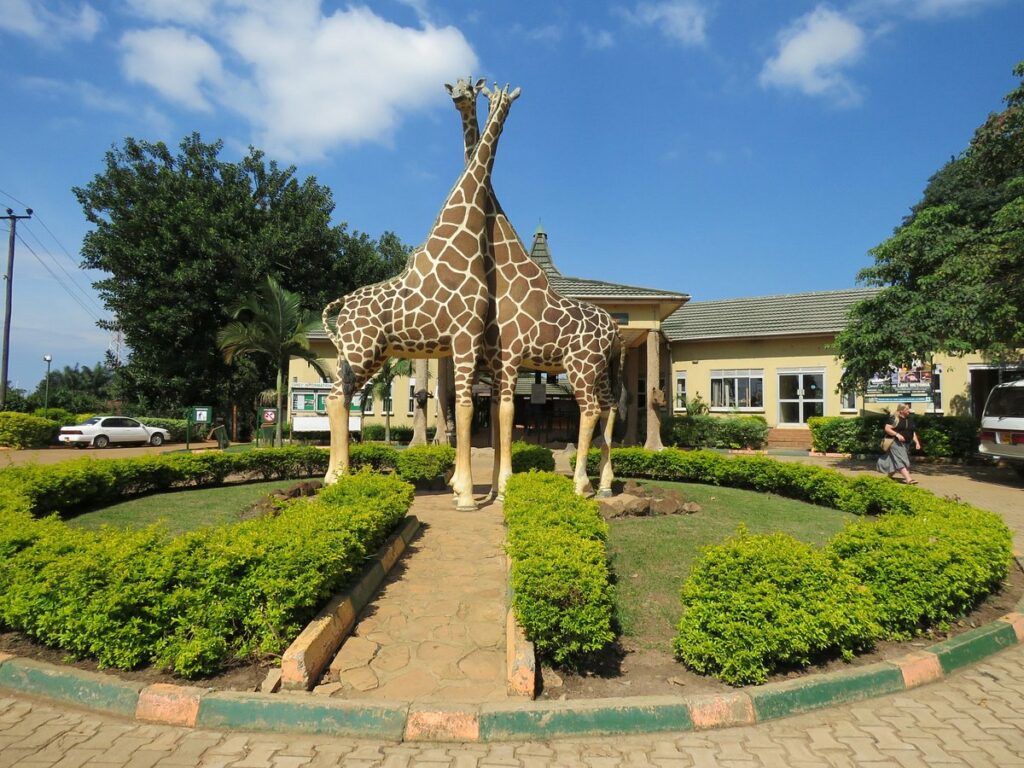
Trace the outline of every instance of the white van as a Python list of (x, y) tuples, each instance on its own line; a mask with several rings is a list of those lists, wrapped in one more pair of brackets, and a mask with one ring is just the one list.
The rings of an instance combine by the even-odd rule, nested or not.
[(991, 390), (983, 413), (979, 438), (979, 453), (997, 458), (1014, 461), (1018, 471), (1024, 474), (1024, 379), (1017, 381), (1001, 384)]

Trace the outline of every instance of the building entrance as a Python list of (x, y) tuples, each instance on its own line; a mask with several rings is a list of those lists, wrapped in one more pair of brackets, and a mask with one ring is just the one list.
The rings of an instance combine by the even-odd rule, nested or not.
[(779, 408), (778, 423), (782, 425), (804, 425), (811, 416), (824, 416), (824, 371), (820, 369), (780, 372), (778, 373)]

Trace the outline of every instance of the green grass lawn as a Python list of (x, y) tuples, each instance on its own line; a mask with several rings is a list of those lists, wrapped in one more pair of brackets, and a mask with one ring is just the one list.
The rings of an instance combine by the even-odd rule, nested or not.
[(242, 512), (259, 499), (277, 489), (293, 486), (299, 481), (292, 479), (180, 491), (143, 496), (67, 519), (68, 525), (94, 531), (104, 525), (122, 528), (140, 528), (162, 521), (173, 535), (198, 528), (236, 522)]
[(671, 643), (681, 612), (679, 589), (704, 547), (721, 542), (735, 532), (741, 522), (753, 533), (785, 532), (800, 540), (819, 546), (857, 516), (769, 494), (697, 484), (659, 482), (658, 485), (679, 490), (687, 501), (695, 501), (703, 507), (702, 511), (691, 515), (621, 518), (610, 521), (609, 552), (613, 569), (617, 577), (616, 602), (623, 635), (636, 647), (671, 652)]

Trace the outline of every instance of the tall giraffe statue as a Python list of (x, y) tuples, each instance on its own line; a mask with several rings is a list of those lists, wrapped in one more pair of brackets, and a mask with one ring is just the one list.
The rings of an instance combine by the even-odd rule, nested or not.
[[(323, 312), (324, 328), (338, 350), (338, 375), (326, 402), (331, 431), (331, 454), (325, 482), (332, 483), (349, 468), (348, 413), (352, 397), (373, 376), (387, 357), (424, 358), (450, 357), (454, 358), (457, 436), (457, 461), (452, 485), (459, 510), (475, 510), (470, 461), (471, 426), (473, 410), (471, 390), (475, 367), (484, 350), (484, 334), (489, 302), (485, 257), (488, 246), (485, 226), (491, 174), (499, 137), (512, 102), (520, 92), (506, 88), (494, 93), (483, 135), (445, 202), (423, 246), (411, 253), (405, 270), (395, 278), (360, 288), (328, 305)], [(334, 328), (329, 320), (337, 312)]]
[[(530, 257), (505, 214), (488, 179), (487, 222), (491, 252), (487, 263), (493, 303), (486, 333), (486, 353), (493, 372), (492, 411), (497, 400), (497, 417), (491, 420), (498, 430), (491, 490), (500, 498), (512, 472), (511, 453), (515, 388), (519, 367), (550, 373), (566, 373), (581, 411), (577, 462), (574, 478), (575, 490), (582, 496), (593, 492), (587, 473), (585, 458), (599, 419), (602, 434), (599, 496), (609, 496), (614, 477), (609, 454), (617, 406), (612, 392), (613, 378), (618, 379), (624, 366), (625, 347), (615, 321), (607, 312), (590, 303), (564, 297), (550, 287), (546, 274)], [(474, 83), (469, 77), (447, 88), (462, 118), (466, 156), (470, 159), (479, 136), (476, 101), (482, 91), (492, 103), (501, 93), (487, 90), (482, 79)]]

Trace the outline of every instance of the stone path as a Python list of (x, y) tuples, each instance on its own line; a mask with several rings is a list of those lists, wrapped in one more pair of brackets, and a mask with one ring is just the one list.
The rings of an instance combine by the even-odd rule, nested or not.
[[(366, 607), (356, 627), (331, 664), (324, 682), (314, 692), (351, 699), (480, 702), (500, 701), (506, 698), (505, 639), (506, 592), (503, 516), (500, 504), (487, 503), (475, 512), (457, 512), (449, 491), (430, 494), (418, 493), (410, 512), (422, 522), (421, 531), (389, 574), (378, 596)], [(491, 473), (490, 452), (474, 448), (474, 478), (480, 483)], [(478, 500), (487, 489), (479, 485)]]
[(1015, 646), (937, 683), (902, 693), (754, 726), (707, 732), (485, 744), (402, 744), (304, 735), (233, 733), (139, 724), (0, 694), (0, 768), (74, 768), (92, 766), (107, 768), (196, 767), (203, 768), (294, 768), (332, 766), (351, 768), (426, 766), (433, 768), (465, 768), (570, 766), (576, 768), (684, 768), (706, 766), (733, 768), (846, 768), (856, 766), (883, 768), (1024, 766), (1024, 646)]

